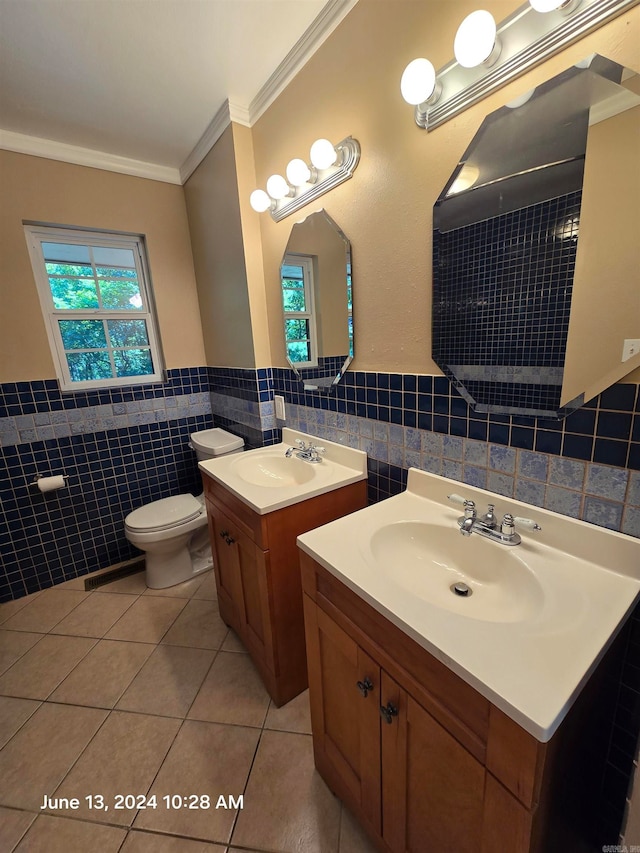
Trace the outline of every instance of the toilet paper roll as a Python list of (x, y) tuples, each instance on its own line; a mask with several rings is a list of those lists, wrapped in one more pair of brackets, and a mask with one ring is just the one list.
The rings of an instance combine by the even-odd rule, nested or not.
[(48, 492), (67, 487), (66, 486), (66, 481), (62, 475), (57, 476), (41, 477), (37, 480), (37, 486), (41, 492)]

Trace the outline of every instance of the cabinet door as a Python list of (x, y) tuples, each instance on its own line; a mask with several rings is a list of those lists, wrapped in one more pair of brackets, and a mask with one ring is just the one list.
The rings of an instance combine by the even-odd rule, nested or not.
[(485, 769), (481, 764), (427, 712), (389, 676), (382, 672), (382, 705), (388, 712), (381, 717), (382, 766), (383, 837), (390, 848), (398, 853), (439, 853), (446, 850), (454, 850), (458, 853), (478, 853), (481, 843)]
[(225, 621), (235, 629), (255, 659), (265, 664), (271, 671), (276, 672), (276, 666), (270, 617), (269, 570), (268, 552), (264, 552), (221, 511), (215, 507), (212, 516), (212, 539), (215, 543), (216, 558), (215, 566), (220, 614)]
[(380, 833), (380, 668), (330, 617), (305, 595), (304, 600), (310, 698), (315, 755), (317, 764), (330, 787), (364, 819), (375, 832)]
[(209, 526), (211, 542), (214, 554), (214, 569), (216, 580), (219, 610), (222, 619), (238, 633), (241, 633), (241, 614), (243, 610), (241, 579), (237, 564), (237, 556), (227, 539), (233, 539), (234, 527), (224, 514), (210, 503), (208, 503)]

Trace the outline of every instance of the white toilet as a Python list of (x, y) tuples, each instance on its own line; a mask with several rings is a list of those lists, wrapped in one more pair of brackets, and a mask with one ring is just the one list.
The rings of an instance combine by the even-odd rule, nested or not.
[[(183, 582), (212, 567), (213, 563), (210, 546), (204, 495), (181, 494), (151, 502), (129, 513), (125, 519), (125, 535), (129, 542), (146, 553), (146, 585), (153, 589), (161, 589)], [(199, 461), (243, 451), (244, 439), (218, 428), (191, 433), (189, 446), (195, 451)]]

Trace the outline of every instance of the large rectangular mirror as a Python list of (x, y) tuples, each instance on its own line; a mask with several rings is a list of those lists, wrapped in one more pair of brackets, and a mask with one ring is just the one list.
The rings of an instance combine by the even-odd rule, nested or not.
[(640, 217), (640, 75), (596, 54), (486, 117), (434, 206), (433, 311), (433, 359), (476, 411), (560, 418), (640, 366), (640, 351), (630, 355), (628, 341), (640, 340), (640, 241), (637, 234)]

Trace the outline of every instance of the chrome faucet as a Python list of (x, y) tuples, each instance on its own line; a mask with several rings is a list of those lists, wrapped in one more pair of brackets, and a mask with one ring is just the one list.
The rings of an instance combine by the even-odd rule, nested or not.
[(516, 523), (521, 527), (534, 531), (542, 530), (540, 526), (534, 520), (513, 515), (506, 512), (499, 527), (494, 511), (496, 507), (490, 503), (484, 516), (478, 519), (475, 502), (464, 498), (456, 494), (449, 494), (447, 499), (464, 506), (464, 515), (457, 520), (461, 535), (469, 536), (473, 532), (502, 544), (514, 546), (520, 544), (522, 540), (516, 529)]
[(295, 442), (298, 446), (298, 451), (293, 447), (288, 448), (284, 455), (289, 458), (295, 453), (297, 458), (313, 463), (321, 463), (322, 461), (321, 454), (325, 454), (325, 448), (323, 447), (314, 445), (311, 441), (307, 444), (303, 439), (295, 439)]

